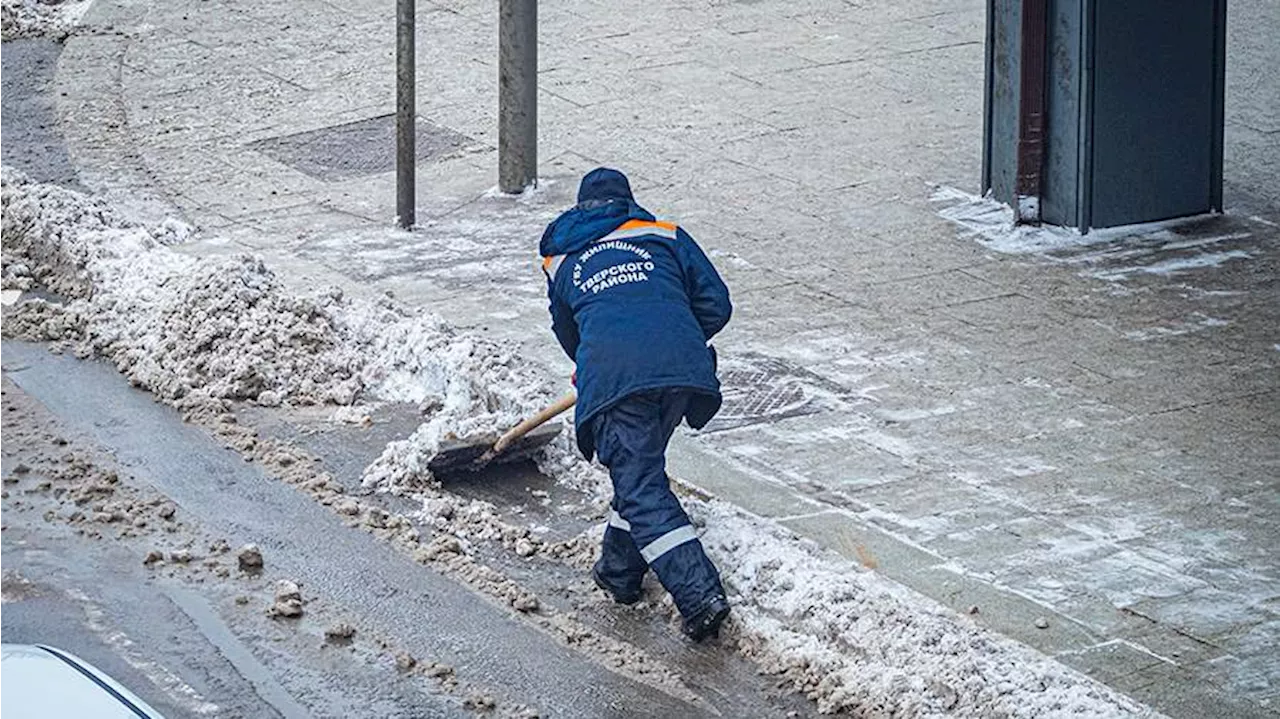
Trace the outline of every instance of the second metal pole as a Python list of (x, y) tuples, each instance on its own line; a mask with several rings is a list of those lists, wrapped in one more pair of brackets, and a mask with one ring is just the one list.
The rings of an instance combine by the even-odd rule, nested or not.
[(537, 0), (499, 0), (499, 7), (499, 190), (505, 193), (520, 193), (537, 179)]
[(396, 122), (396, 172), (397, 220), (400, 227), (407, 229), (415, 225), (415, 178), (416, 164), (415, 141), (415, 0), (397, 0), (397, 57), (396, 91), (397, 97)]

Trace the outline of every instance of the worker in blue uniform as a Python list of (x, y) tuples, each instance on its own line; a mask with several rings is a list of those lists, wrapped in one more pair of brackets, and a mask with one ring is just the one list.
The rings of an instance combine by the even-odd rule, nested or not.
[(626, 176), (617, 170), (597, 167), (582, 179), (576, 205), (547, 226), (539, 246), (547, 279), (553, 330), (565, 352), (576, 362), (575, 382), (578, 393), (575, 427), (578, 447), (589, 460), (595, 454), (610, 471), (614, 494), (600, 558), (591, 571), (595, 582), (620, 604), (639, 602), (643, 575), (651, 567), (682, 615), (684, 633), (696, 641), (716, 634), (730, 611), (717, 569), (706, 554), (687, 516), (670, 487), (664, 454), (674, 430), (682, 421), (701, 429), (720, 409), (721, 397), (714, 350), (708, 343), (730, 320), (731, 306), (727, 287), (694, 239), (676, 224), (660, 221), (636, 203)]

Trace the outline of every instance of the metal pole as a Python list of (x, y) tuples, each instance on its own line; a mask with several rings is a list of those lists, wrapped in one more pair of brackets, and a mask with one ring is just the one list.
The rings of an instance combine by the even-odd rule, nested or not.
[(993, 106), (995, 78), (995, 50), (996, 36), (995, 32), (998, 7), (996, 0), (986, 0), (986, 30), (984, 46), (984, 105), (983, 128), (983, 153), (981, 171), (981, 190), (984, 195), (993, 188), (993, 175), (994, 169), (992, 165), (994, 108)]
[(537, 179), (537, 0), (499, 0), (499, 189), (505, 193), (520, 193)]
[(396, 182), (398, 223), (401, 228), (410, 229), (415, 223), (415, 172), (416, 168), (415, 133), (415, 0), (397, 0), (397, 68), (396, 83), (397, 99), (396, 122)]

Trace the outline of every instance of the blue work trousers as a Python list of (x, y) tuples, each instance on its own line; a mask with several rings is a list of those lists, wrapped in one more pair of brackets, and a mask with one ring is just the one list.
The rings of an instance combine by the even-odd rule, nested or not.
[(665, 468), (665, 450), (674, 431), (684, 417), (693, 393), (683, 389), (659, 389), (634, 394), (592, 419), (595, 444), (601, 462), (609, 469), (614, 491), (611, 516), (604, 535), (602, 559), (598, 566), (602, 580), (623, 594), (638, 593), (644, 573), (651, 566), (683, 616), (690, 617), (713, 598), (724, 594), (717, 569), (706, 555), (687, 516), (670, 487)]

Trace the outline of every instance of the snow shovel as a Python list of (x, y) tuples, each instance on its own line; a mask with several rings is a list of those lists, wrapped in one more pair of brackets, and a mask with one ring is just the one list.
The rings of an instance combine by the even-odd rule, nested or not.
[(427, 464), (433, 474), (440, 476), (442, 472), (472, 472), (480, 470), (492, 462), (507, 462), (526, 457), (536, 450), (546, 445), (558, 435), (561, 429), (560, 423), (548, 424), (550, 420), (565, 412), (576, 403), (576, 393), (571, 392), (552, 405), (521, 422), (494, 441), (489, 437), (484, 437), (479, 441), (445, 440), (435, 457)]

